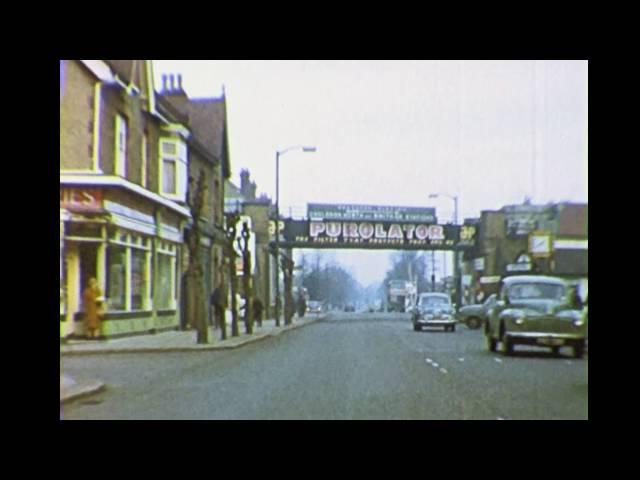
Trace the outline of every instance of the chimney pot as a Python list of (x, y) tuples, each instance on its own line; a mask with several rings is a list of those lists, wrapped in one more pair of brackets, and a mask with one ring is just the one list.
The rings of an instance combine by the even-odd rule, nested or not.
[(180, 74), (177, 75), (178, 86), (178, 90), (182, 91), (182, 75)]
[(167, 76), (168, 75), (164, 74), (162, 76), (162, 88), (163, 92), (166, 92), (167, 88)]

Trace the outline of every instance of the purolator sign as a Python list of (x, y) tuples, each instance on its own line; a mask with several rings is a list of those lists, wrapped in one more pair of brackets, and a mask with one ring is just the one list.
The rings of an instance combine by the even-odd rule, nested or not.
[(461, 231), (459, 226), (419, 223), (402, 223), (386, 221), (377, 222), (361, 221), (307, 221), (289, 220), (285, 222), (284, 236), (285, 242), (292, 247), (303, 248), (359, 248), (398, 249), (452, 249), (463, 246), (471, 246), (475, 240), (475, 227), (472, 231), (466, 226), (461, 239)]

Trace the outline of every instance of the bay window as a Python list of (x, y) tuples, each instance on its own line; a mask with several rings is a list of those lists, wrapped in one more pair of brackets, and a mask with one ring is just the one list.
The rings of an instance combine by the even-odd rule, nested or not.
[(160, 190), (161, 194), (174, 200), (185, 201), (186, 197), (187, 183), (187, 149), (186, 145), (182, 140), (175, 138), (162, 138), (160, 141), (160, 153), (159, 157), (160, 163), (159, 167), (160, 175)]

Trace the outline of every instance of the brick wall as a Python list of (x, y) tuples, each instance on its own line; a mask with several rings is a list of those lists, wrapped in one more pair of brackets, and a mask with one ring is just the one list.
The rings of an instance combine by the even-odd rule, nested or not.
[(66, 170), (91, 170), (93, 166), (92, 158), (93, 136), (94, 86), (97, 81), (89, 71), (77, 60), (64, 60), (64, 84), (61, 90), (60, 115), (60, 168)]

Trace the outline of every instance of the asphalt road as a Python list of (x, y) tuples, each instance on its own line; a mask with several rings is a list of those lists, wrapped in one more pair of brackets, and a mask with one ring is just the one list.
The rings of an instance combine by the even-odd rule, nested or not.
[(63, 370), (75, 378), (98, 378), (107, 384), (106, 392), (63, 406), (63, 419), (474, 419), (478, 420), (519, 419), (587, 419), (588, 390), (587, 371), (588, 356), (579, 361), (570, 357), (571, 349), (562, 349), (560, 356), (553, 356), (548, 349), (518, 347), (511, 358), (487, 351), (481, 330), (469, 330), (460, 324), (455, 332), (447, 333), (434, 329), (414, 333), (408, 315), (369, 313), (364, 314), (333, 314), (315, 324), (232, 351), (192, 353), (132, 354), (64, 358)]

